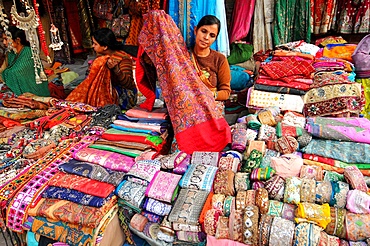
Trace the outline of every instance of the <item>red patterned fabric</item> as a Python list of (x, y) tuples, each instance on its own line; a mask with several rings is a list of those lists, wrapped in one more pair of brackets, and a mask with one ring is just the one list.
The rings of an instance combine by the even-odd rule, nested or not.
[(301, 77), (305, 78), (309, 77), (311, 73), (315, 71), (314, 67), (311, 64), (311, 62), (302, 60), (298, 61), (294, 56), (290, 58), (283, 61), (274, 61), (266, 63), (261, 66), (261, 74), (267, 75), (273, 79), (278, 80), (276, 79), (281, 79), (287, 82), (293, 81), (297, 78)]
[(115, 188), (112, 184), (110, 184), (91, 179), (76, 175), (59, 172), (54, 177), (49, 180), (49, 186), (56, 186), (64, 188), (73, 189), (90, 195), (105, 198), (111, 194)]
[(216, 111), (216, 103), (211, 92), (199, 78), (191, 61), (190, 56), (180, 32), (178, 28), (170, 16), (166, 14), (163, 10), (155, 10), (148, 13), (142, 30), (139, 36), (139, 42), (142, 46), (156, 67), (159, 82), (169, 113), (173, 126), (176, 139), (180, 150), (190, 154), (194, 151), (221, 151), (231, 140), (231, 136), (230, 127), (220, 112)]

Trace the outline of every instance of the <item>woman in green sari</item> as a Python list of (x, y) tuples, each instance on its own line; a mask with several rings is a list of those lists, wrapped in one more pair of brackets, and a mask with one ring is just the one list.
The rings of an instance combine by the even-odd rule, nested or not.
[(8, 39), (4, 38), (4, 45), (7, 45), (9, 41), (12, 42), (11, 46), (12, 50), (7, 53), (7, 66), (2, 73), (2, 77), (5, 83), (10, 89), (13, 92), (18, 96), (26, 92), (29, 92), (36, 95), (41, 96), (51, 96), (48, 87), (48, 82), (44, 81), (38, 85), (36, 82), (34, 65), (34, 61), (32, 57), (32, 53), (30, 45), (26, 38), (26, 35), (24, 31), (14, 26), (10, 26), (8, 29), (12, 36), (12, 40), (6, 40)]

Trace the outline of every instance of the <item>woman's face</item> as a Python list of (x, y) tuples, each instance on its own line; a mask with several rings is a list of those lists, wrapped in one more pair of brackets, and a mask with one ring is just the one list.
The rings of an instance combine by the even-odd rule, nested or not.
[(94, 37), (92, 37), (93, 47), (94, 51), (98, 54), (104, 54), (107, 49), (107, 47), (106, 46), (102, 46), (96, 41)]
[(217, 24), (213, 24), (211, 25), (204, 25), (198, 28), (195, 28), (194, 32), (196, 37), (195, 38), (195, 45), (202, 49), (209, 48), (213, 43), (216, 40), (218, 32), (218, 26)]
[(5, 47), (9, 46), (8, 45), (8, 38), (4, 32), (2, 35), (3, 41), (2, 41)]

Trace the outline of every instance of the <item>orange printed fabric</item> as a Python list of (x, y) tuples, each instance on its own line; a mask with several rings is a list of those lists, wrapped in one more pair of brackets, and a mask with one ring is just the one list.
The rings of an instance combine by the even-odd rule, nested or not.
[(64, 200), (56, 199), (41, 198), (35, 207), (29, 209), (27, 213), (31, 216), (40, 216), (45, 217), (52, 220), (61, 221), (74, 224), (79, 224), (83, 226), (95, 228), (98, 227), (100, 222), (106, 213), (117, 203), (117, 199), (113, 196), (105, 205), (99, 208), (95, 207), (87, 206)]
[(95, 59), (91, 66), (90, 72), (87, 78), (76, 88), (70, 93), (66, 99), (68, 101), (85, 103), (95, 107), (101, 107), (110, 104), (118, 104), (118, 95), (116, 91), (113, 87), (111, 83), (111, 76), (109, 68), (105, 65), (109, 57), (110, 56), (100, 56)]
[(106, 183), (76, 175), (60, 172), (55, 175), (49, 181), (49, 186), (55, 186), (64, 188), (73, 189), (84, 193), (90, 195), (105, 198), (111, 194), (115, 188), (112, 184)]

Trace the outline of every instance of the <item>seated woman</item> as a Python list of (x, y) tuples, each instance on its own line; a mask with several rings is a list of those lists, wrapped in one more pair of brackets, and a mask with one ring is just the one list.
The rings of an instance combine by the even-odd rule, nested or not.
[(34, 66), (34, 62), (32, 57), (32, 53), (29, 42), (27, 41), (25, 31), (22, 30), (14, 26), (10, 26), (8, 30), (11, 34), (12, 40), (7, 39), (4, 33), (3, 35), (3, 42), (6, 47), (10, 41), (11, 43), (12, 50), (7, 53), (7, 65), (5, 69), (2, 73), (2, 78), (7, 86), (18, 96), (26, 92), (29, 92), (36, 95), (41, 96), (50, 96), (47, 80), (41, 83), (36, 83), (35, 71)]
[(88, 77), (75, 89), (70, 93), (66, 99), (67, 101), (80, 102), (88, 104), (92, 106), (101, 107), (110, 104), (119, 104), (122, 109), (129, 109), (136, 105), (136, 98), (137, 90), (133, 76), (132, 65), (132, 59), (128, 54), (121, 50), (122, 44), (118, 43), (114, 34), (109, 28), (103, 28), (94, 32), (92, 36), (93, 47), (98, 56), (92, 63)]
[(229, 98), (231, 90), (230, 84), (231, 78), (231, 74), (229, 64), (226, 57), (222, 54), (210, 48), (210, 47), (214, 42), (216, 40), (220, 30), (220, 22), (218, 18), (212, 15), (207, 15), (202, 17), (198, 24), (194, 29), (195, 37), (195, 46), (190, 50), (191, 54), (191, 59), (195, 66), (197, 72), (203, 82), (213, 93), (215, 100), (218, 101), (223, 110), (223, 101), (225, 101)]

